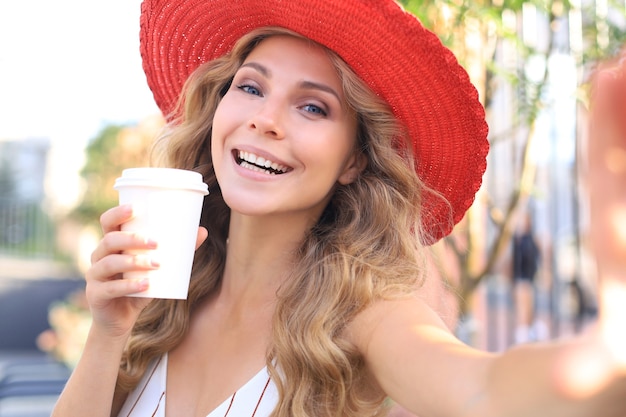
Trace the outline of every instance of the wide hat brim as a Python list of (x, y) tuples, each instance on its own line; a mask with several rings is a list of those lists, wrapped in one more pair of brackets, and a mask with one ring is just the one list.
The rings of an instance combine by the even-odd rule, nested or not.
[(452, 52), (448, 49), (412, 15), (390, 0), (144, 0), (141, 7), (140, 49), (148, 84), (161, 111), (167, 116), (172, 112), (187, 78), (201, 64), (221, 56), (230, 50), (239, 38), (256, 28), (270, 26), (284, 27), (311, 39), (337, 52), (371, 88), (389, 104), (396, 116), (408, 130), (417, 160), (416, 171), (423, 182), (448, 201), (426, 193), (422, 210), (424, 228), (434, 241), (448, 235), (472, 204), (486, 168), (486, 156), (489, 149), (484, 110), (466, 71), (460, 66)]

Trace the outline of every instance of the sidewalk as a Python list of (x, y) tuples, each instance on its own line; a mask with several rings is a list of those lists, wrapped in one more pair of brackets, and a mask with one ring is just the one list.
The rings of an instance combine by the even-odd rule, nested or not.
[(75, 277), (79, 274), (68, 266), (56, 261), (48, 259), (37, 259), (13, 257), (0, 254), (0, 280), (4, 278), (21, 279), (39, 279), (44, 278), (53, 279)]

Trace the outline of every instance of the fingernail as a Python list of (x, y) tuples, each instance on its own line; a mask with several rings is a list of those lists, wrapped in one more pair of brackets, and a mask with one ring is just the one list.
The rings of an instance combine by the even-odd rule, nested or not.
[(149, 286), (149, 279), (147, 278), (142, 278), (136, 282), (138, 288), (142, 290), (144, 290), (148, 288)]
[(134, 256), (134, 261), (135, 265), (142, 267), (149, 267), (154, 268), (159, 266), (160, 265), (158, 261), (154, 260), (153, 258), (148, 255), (143, 254), (139, 254)]
[(135, 234), (135, 238), (140, 241), (143, 245), (147, 246), (150, 248), (156, 248), (157, 244), (156, 240), (152, 239), (153, 238), (146, 237), (140, 234)]

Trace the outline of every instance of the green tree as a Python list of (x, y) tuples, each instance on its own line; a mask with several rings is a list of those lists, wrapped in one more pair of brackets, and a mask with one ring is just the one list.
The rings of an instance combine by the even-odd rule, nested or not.
[(81, 171), (81, 175), (84, 180), (85, 190), (81, 204), (77, 207), (73, 214), (82, 221), (88, 223), (98, 219), (102, 212), (111, 207), (115, 201), (115, 197), (111, 190), (112, 186), (111, 179), (120, 173), (122, 168), (118, 164), (112, 157), (115, 147), (118, 146), (118, 136), (120, 132), (125, 126), (115, 125), (111, 125), (105, 127), (90, 143), (86, 150), (86, 163)]
[(118, 196), (113, 187), (116, 179), (120, 176), (123, 169), (133, 167), (146, 166), (150, 165), (150, 148), (155, 137), (163, 125), (163, 120), (159, 115), (146, 119), (135, 125), (111, 125), (105, 126), (86, 148), (86, 162), (81, 172), (85, 186), (85, 190), (82, 201), (73, 212), (73, 217), (86, 224), (92, 224), (97, 222), (101, 214), (118, 203)]

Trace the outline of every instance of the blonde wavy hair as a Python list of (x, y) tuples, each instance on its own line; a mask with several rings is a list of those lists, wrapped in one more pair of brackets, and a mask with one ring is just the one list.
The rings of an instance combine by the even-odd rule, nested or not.
[[(363, 358), (347, 340), (344, 330), (357, 314), (378, 299), (403, 296), (413, 292), (422, 279), (424, 233), (420, 228), (419, 209), (421, 196), (426, 189), (415, 174), (413, 157), (403, 143), (406, 136), (388, 106), (369, 89), (341, 58), (325, 48), (342, 81), (348, 104), (358, 115), (358, 147), (367, 157), (367, 166), (354, 183), (338, 188), (318, 222), (301, 243), (292, 275), (280, 289), (272, 326), (272, 336), (266, 362), (280, 395), (272, 417), (378, 416), (386, 414), (385, 394), (368, 384)], [(252, 32), (240, 39), (230, 54), (200, 66), (189, 79), (175, 114), (179, 114), (157, 142), (155, 149), (161, 165), (201, 171), (211, 191), (204, 202), (201, 224), (209, 230), (208, 239), (197, 251), (187, 300), (154, 300), (140, 315), (122, 359), (117, 385), (117, 394), (128, 392), (134, 388), (152, 360), (176, 347), (186, 334), (194, 307), (217, 288), (222, 276), (226, 255), (226, 243), (230, 212), (223, 199), (212, 167), (210, 145), (213, 116), (220, 100), (228, 89), (235, 73), (252, 50), (264, 39), (276, 35), (302, 36), (281, 28), (264, 28)]]

